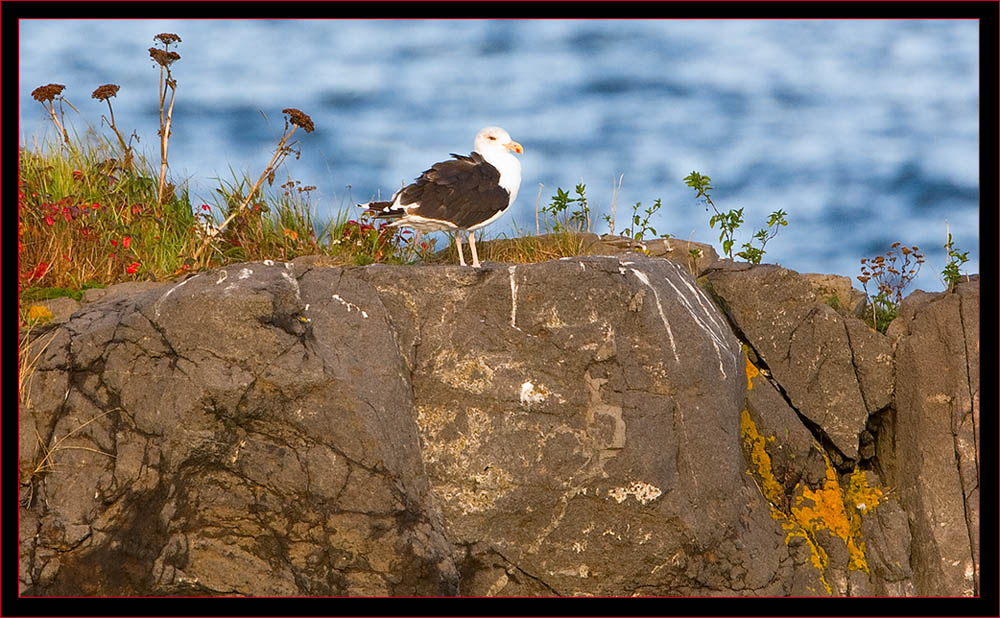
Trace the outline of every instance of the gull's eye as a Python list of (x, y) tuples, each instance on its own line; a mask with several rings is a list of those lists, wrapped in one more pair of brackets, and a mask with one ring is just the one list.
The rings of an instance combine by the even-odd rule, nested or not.
[(494, 140), (498, 139), (494, 136), (488, 136), (488, 139), (496, 141)]

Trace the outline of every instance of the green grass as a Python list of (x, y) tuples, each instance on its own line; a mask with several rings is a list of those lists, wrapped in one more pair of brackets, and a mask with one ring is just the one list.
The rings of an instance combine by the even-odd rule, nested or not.
[[(19, 229), (19, 304), (23, 314), (27, 304), (59, 296), (79, 297), (85, 289), (138, 280), (164, 281), (181, 277), (194, 270), (249, 260), (290, 260), (303, 255), (325, 254), (338, 264), (366, 264), (376, 262), (409, 263), (427, 256), (434, 244), (425, 239), (415, 243), (413, 233), (342, 211), (324, 224), (314, 220), (310, 194), (315, 189), (291, 180), (280, 186), (257, 189), (245, 208), (241, 207), (253, 185), (246, 174), (230, 181), (219, 181), (212, 205), (193, 201), (186, 190), (172, 185), (162, 205), (158, 201), (158, 171), (139, 156), (127, 168), (120, 164), (122, 154), (116, 145), (92, 135), (23, 149), (19, 153), (18, 201)], [(206, 231), (235, 213), (227, 226), (206, 243)]]

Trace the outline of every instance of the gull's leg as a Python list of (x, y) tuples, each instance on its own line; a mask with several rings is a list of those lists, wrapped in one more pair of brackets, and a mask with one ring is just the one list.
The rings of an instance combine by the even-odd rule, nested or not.
[(472, 267), (476, 268), (480, 268), (480, 264), (476, 250), (474, 232), (469, 230), (468, 235), (468, 240), (472, 255), (473, 260)]
[(460, 231), (456, 230), (455, 235), (455, 240), (460, 261), (460, 265), (466, 266), (462, 249), (462, 245), (461, 240)]

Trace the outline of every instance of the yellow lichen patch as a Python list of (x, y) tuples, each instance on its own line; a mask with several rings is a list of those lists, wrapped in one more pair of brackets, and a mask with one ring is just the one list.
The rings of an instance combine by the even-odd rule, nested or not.
[(847, 488), (842, 488), (837, 479), (837, 474), (827, 458), (826, 478), (822, 487), (816, 490), (804, 486), (791, 509), (791, 517), (813, 536), (821, 530), (826, 530), (844, 541), (849, 553), (848, 569), (869, 572), (865, 554), (865, 545), (861, 535), (862, 516), (878, 504), (883, 494), (882, 490), (868, 486), (864, 471), (857, 469), (850, 475)]
[(864, 471), (856, 468), (849, 478), (848, 485), (844, 498), (845, 507), (850, 521), (851, 536), (848, 545), (850, 556), (849, 569), (866, 572), (870, 571), (865, 556), (865, 545), (861, 535), (862, 518), (880, 503), (884, 493), (881, 489), (869, 486)]
[(49, 322), (53, 317), (53, 315), (49, 309), (43, 305), (36, 304), (29, 307), (27, 317), (29, 322)]
[[(817, 541), (817, 534), (824, 531), (844, 541), (849, 553), (848, 569), (869, 572), (861, 533), (861, 518), (879, 503), (885, 494), (882, 490), (868, 485), (864, 471), (857, 469), (850, 475), (846, 488), (841, 486), (838, 476), (829, 459), (824, 456), (826, 462), (825, 479), (817, 490), (804, 484), (796, 485), (793, 503), (789, 505), (782, 486), (773, 475), (770, 456), (764, 447), (773, 437), (761, 435), (748, 410), (741, 413), (741, 433), (751, 465), (750, 473), (759, 479), (764, 496), (771, 504), (771, 515), (787, 533), (785, 543), (796, 537), (805, 540), (810, 550), (810, 563), (820, 571), (819, 578), (828, 595), (833, 591), (823, 575), (829, 561), (828, 554)], [(748, 359), (748, 377), (752, 365)]]
[(810, 534), (795, 522), (787, 519), (781, 523), (783, 528), (788, 531), (785, 539), (786, 545), (792, 537), (798, 537), (805, 540), (810, 549), (810, 560), (812, 564), (819, 572), (819, 581), (824, 587), (826, 593), (832, 595), (832, 588), (826, 580), (823, 573), (829, 560), (827, 552), (815, 542)]
[(771, 464), (771, 459), (765, 448), (766, 440), (759, 432), (748, 411), (744, 409), (741, 414), (741, 434), (756, 473), (762, 484), (762, 490), (766, 499), (773, 505), (777, 507), (785, 503), (784, 489), (774, 476)]

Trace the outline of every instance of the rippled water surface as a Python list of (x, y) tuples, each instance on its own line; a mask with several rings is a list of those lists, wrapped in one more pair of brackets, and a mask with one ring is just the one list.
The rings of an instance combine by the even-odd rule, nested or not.
[(502, 125), (524, 146), (522, 189), (512, 212), (486, 231), (486, 237), (534, 231), (536, 197), (546, 203), (556, 190), (584, 182), (598, 233), (606, 232), (614, 180), (623, 175), (616, 216), (619, 231), (639, 201), (646, 207), (659, 197), (664, 205), (651, 222), (656, 231), (721, 246), (705, 209), (681, 179), (694, 170), (712, 177), (714, 202), (724, 210), (743, 207), (746, 222), (736, 240), (739, 247), (778, 208), (788, 211), (789, 225), (768, 245), (765, 259), (804, 272), (832, 272), (856, 277), (860, 258), (884, 252), (894, 240), (921, 247), (928, 259), (915, 288), (941, 290), (946, 223), (969, 258), (968, 272), (978, 272), (978, 23), (973, 20), (306, 20), (25, 20), (20, 23), (20, 115), (22, 140), (29, 145), (53, 133), (40, 105), (29, 97), (34, 87), (52, 82), (66, 84), (65, 95), (81, 112), (72, 119), (78, 133), (98, 125), (106, 107), (89, 97), (95, 86), (110, 82), (122, 86), (114, 103), (117, 125), (137, 131), (145, 152), (157, 161), (157, 70), (146, 53), (158, 32), (174, 32), (183, 38), (173, 71), (179, 85), (169, 154), (174, 179), (187, 180), (196, 200), (211, 202), (215, 178), (232, 179), (232, 171), (260, 174), (282, 130), (281, 108), (297, 107), (311, 116), (318, 130), (299, 136), (302, 158), (287, 163), (286, 174), (318, 189), (312, 202), (322, 221), (353, 203), (387, 195), (451, 152), (467, 153), (480, 127)]

